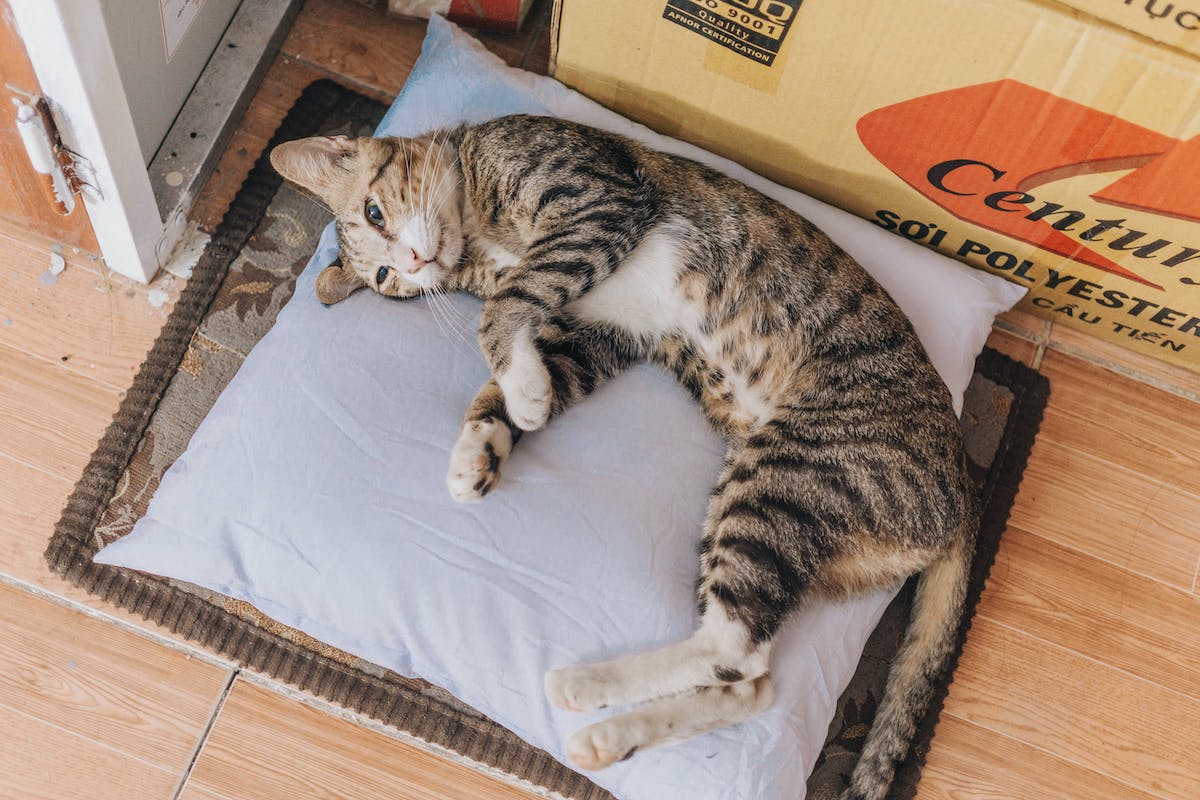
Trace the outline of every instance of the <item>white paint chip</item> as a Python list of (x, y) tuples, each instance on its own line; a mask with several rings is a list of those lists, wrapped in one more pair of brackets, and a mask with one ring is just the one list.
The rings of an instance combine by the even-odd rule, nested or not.
[(171, 255), (162, 266), (167, 273), (186, 280), (191, 277), (192, 271), (199, 260), (211, 238), (209, 234), (200, 229), (196, 223), (191, 223), (180, 239)]
[(175, 187), (179, 186), (183, 183), (184, 177), (182, 173), (178, 171), (170, 171), (163, 177), (168, 186)]
[(159, 287), (148, 292), (147, 299), (150, 305), (155, 308), (159, 308), (163, 307), (169, 298), (168, 293)]
[(66, 263), (60, 252), (52, 252), (50, 258), (49, 272), (56, 276), (60, 274), (65, 270)]

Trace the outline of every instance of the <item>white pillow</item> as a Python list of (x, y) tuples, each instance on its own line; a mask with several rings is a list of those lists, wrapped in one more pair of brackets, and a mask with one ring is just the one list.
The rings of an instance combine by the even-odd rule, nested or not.
[[(454, 312), (470, 320), (462, 339), (444, 335), (424, 301), (396, 304), (364, 291), (329, 309), (314, 299), (315, 275), (336, 255), (335, 237), (329, 228), (290, 300), (164, 478), (150, 507), (132, 533), (101, 551), (95, 560), (181, 579), (251, 603), (280, 621), (380, 665), (436, 683), (569, 765), (561, 747), (569, 732), (604, 716), (557, 711), (542, 697), (542, 675), (547, 669), (643, 649), (686, 637), (695, 625), (693, 585), (707, 492), (718, 475), (724, 445), (706, 426), (694, 402), (664, 373), (643, 365), (615, 379), (541, 432), (522, 438), (496, 491), (480, 505), (452, 503), (442, 481), (461, 416), (488, 373), (472, 337), (480, 303), (463, 295), (451, 299)], [(548, 79), (511, 69), (453, 26), (434, 17), (419, 61), (379, 133), (408, 136), (447, 124), (518, 112), (558, 115), (613, 130), (718, 167), (793, 207), (818, 224), (871, 271), (909, 314), (958, 406), (995, 314), (1012, 306), (1024, 289), (964, 266), (693, 147), (655, 135)], [(625, 761), (590, 777), (623, 800), (750, 798), (797, 800), (822, 746), (835, 706), (892, 591), (882, 591), (853, 601), (816, 607), (787, 621), (771, 664), (778, 700), (755, 720)]]

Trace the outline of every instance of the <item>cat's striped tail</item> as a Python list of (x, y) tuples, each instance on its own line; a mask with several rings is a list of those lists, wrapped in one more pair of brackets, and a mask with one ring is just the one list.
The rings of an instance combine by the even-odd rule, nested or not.
[(959, 626), (964, 605), (974, 544), (976, 521), (971, 514), (969, 533), (959, 538), (951, 550), (928, 566), (920, 578), (916, 589), (911, 618), (901, 647), (889, 672), (885, 692), (847, 790), (840, 800), (884, 800), (892, 783), (897, 765), (907, 755), (918, 725), (927, 711), (936, 684), (956, 648)]

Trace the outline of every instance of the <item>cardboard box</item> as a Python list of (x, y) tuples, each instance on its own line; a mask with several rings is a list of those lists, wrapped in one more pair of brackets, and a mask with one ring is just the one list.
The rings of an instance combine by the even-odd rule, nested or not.
[(557, 0), (552, 35), (557, 78), (625, 115), (739, 161), (762, 174), (864, 216), (889, 230), (1030, 287), (1026, 309), (1152, 356), (1200, 370), (1200, 58), (1200, 0), (1169, 3), (1156, 0), (753, 0)]

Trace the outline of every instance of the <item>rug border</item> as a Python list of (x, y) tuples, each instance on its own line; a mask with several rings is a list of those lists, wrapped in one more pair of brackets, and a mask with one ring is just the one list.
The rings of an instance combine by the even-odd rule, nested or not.
[[(44, 554), (51, 570), (88, 592), (116, 604), (251, 669), (321, 697), (515, 779), (574, 800), (604, 800), (612, 795), (535, 747), (498, 736), (483, 723), (476, 724), (434, 698), (321, 655), (267, 631), (157, 577), (94, 563), (94, 530), (168, 386), (231, 265), (263, 217), (282, 180), (269, 164), (269, 152), (279, 143), (316, 133), (313, 120), (323, 120), (343, 102), (378, 102), (328, 79), (321, 79), (307, 86), (285, 117), (235, 197), (68, 500)], [(1049, 393), (1049, 382), (1039, 372), (987, 348), (977, 359), (976, 370), (1013, 390), (1014, 402), (1002, 440), (1006, 445), (993, 464), (981, 492), (992, 501), (984, 507), (970, 589), (953, 662), (919, 731), (909, 756), (898, 768), (897, 781), (905, 786), (892, 800), (911, 800), (919, 777), (955, 667), (997, 550)], [(1001, 475), (1016, 476), (1016, 481), (1002, 483)]]

